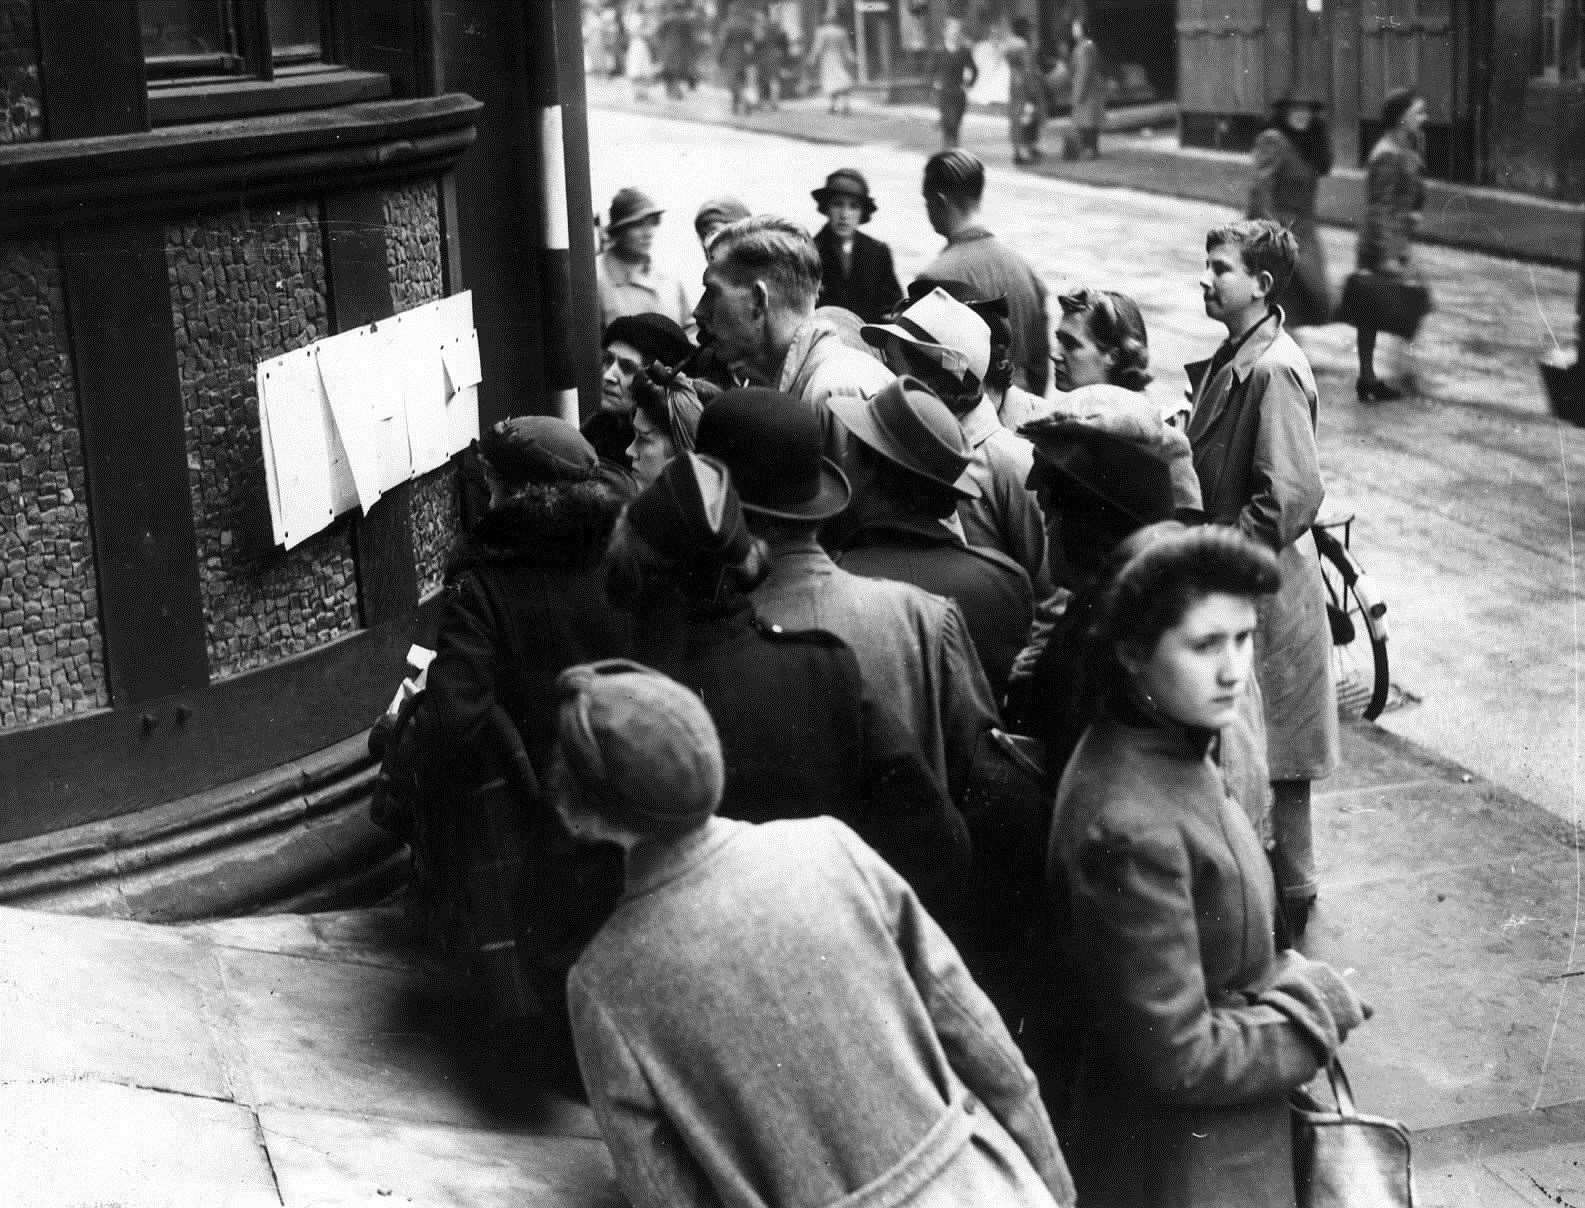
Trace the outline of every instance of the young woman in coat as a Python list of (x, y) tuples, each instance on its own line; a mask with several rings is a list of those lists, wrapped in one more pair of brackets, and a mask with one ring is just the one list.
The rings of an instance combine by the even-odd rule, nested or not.
[(1246, 217), (1270, 219), (1290, 229), (1298, 242), (1299, 256), (1292, 281), (1279, 299), (1289, 327), (1324, 324), (1331, 320), (1332, 303), (1325, 258), (1316, 221), (1316, 197), (1320, 178), (1330, 173), (1333, 158), (1329, 132), (1320, 114), (1321, 102), (1307, 98), (1285, 97), (1275, 103), (1269, 123), (1257, 137), (1252, 152), (1253, 174), (1246, 212)]
[(1236, 722), (1238, 699), (1251, 677), (1257, 599), (1277, 588), (1277, 560), (1270, 550), (1223, 526), (1189, 529), (1171, 520), (1140, 530), (1121, 544), (1099, 606), (1086, 665), (1093, 721), (1079, 742), (1057, 794), (1047, 869), (1088, 1010), (1068, 1151), (1081, 1203), (1099, 1208), (1293, 1208), (1295, 1192), (1287, 1093), (1316, 1075), (1370, 1010), (1334, 969), (1273, 945), (1274, 890), (1263, 847), (1217, 765), (1217, 732)]
[(713, 816), (728, 774), (711, 719), (694, 692), (645, 667), (609, 663), (573, 669), (563, 677), (560, 758), (553, 782), (559, 811), (573, 834), (617, 844), (625, 853), (626, 888), (621, 902), (570, 978), (569, 999), (584, 1082), (624, 1193), (635, 1208), (741, 1205), (745, 1208), (960, 1208), (964, 1205), (1034, 1208), (1073, 1204), (1072, 1186), (1035, 1083), (1001, 1019), (907, 883), (849, 829), (831, 817), (753, 824)]
[[(1357, 269), (1398, 277), (1413, 276), (1412, 238), (1426, 200), (1419, 140), (1428, 114), (1425, 100), (1412, 88), (1401, 88), (1389, 94), (1382, 106), (1382, 123), (1384, 131), (1368, 157), (1366, 180), (1366, 210), (1358, 237), (1356, 257)], [(1377, 378), (1374, 362), (1377, 331), (1360, 326), (1357, 337), (1359, 372), (1356, 388), (1357, 397), (1364, 402), (1389, 401), (1403, 397), (1403, 390)]]
[(749, 533), (726, 466), (711, 457), (682, 453), (630, 504), (612, 540), (609, 567), (612, 594), (635, 613), (635, 656), (698, 692), (715, 717), (725, 751), (727, 774), (722, 811), (749, 822), (827, 814), (849, 823), (901, 870), (932, 905), (946, 906), (969, 857), (967, 826), (891, 703), (865, 696), (856, 656), (838, 638), (819, 630), (791, 632), (759, 620), (747, 593), (768, 571), (768, 550)]
[(824, 185), (810, 192), (826, 222), (813, 238), (820, 257), (822, 274), (817, 307), (840, 307), (857, 314), (864, 323), (875, 323), (889, 314), (902, 295), (889, 245), (857, 229), (870, 221), (877, 208), (864, 175), (856, 169), (844, 168), (829, 174)]
[(1302, 350), (1283, 329), (1282, 311), (1268, 300), (1290, 276), (1298, 253), (1291, 234), (1267, 220), (1248, 220), (1212, 230), (1207, 237), (1207, 271), (1201, 282), (1207, 314), (1226, 325), (1229, 337), (1211, 360), (1187, 367), (1196, 385), (1188, 431), (1207, 521), (1233, 527), (1274, 552), (1283, 571), (1281, 588), (1260, 606), (1256, 672), (1265, 704), (1273, 798), (1274, 854), (1286, 912), (1294, 934), (1301, 934), (1318, 889), (1312, 841), (1310, 783), (1331, 773), (1339, 759), (1338, 728), (1325, 593), (1311, 529), (1325, 496), (1315, 439), (1318, 399), (1313, 374)]

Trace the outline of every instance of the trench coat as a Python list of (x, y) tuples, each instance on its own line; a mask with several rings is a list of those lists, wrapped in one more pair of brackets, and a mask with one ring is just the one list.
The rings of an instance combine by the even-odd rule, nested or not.
[(1330, 633), (1318, 557), (1310, 531), (1325, 497), (1315, 442), (1318, 396), (1312, 372), (1303, 352), (1282, 327), (1282, 311), (1276, 310), (1245, 340), (1229, 363), (1210, 377), (1206, 361), (1186, 367), (1195, 389), (1188, 431), (1207, 521), (1234, 527), (1276, 552), (1282, 579), (1278, 592), (1261, 600), (1256, 638), (1257, 678), (1265, 699), (1271, 779), (1318, 779), (1331, 773), (1340, 758), (1335, 686), (1330, 665)]
[(1099, 48), (1093, 40), (1085, 36), (1073, 49), (1070, 66), (1072, 83), (1071, 120), (1075, 130), (1098, 130), (1103, 123), (1106, 105), (1106, 81), (1101, 69)]
[(673, 845), (642, 845), (631, 852), (624, 900), (573, 970), (569, 1003), (584, 1082), (623, 1190), (636, 1208), (731, 1204), (747, 1208), (953, 1208), (967, 1204), (1030, 1208), (1072, 1204), (1072, 1186), (1036, 1084), (999, 1016), (940, 929), (898, 875), (839, 822), (820, 818), (755, 825), (719, 819)]
[(1330, 320), (1332, 305), (1325, 258), (1316, 219), (1316, 200), (1320, 175), (1282, 131), (1270, 126), (1258, 135), (1252, 151), (1253, 177), (1246, 210), (1247, 217), (1272, 220), (1291, 229), (1298, 244), (1299, 256), (1292, 279), (1282, 294), (1281, 303), (1289, 326), (1324, 324)]
[(1148, 719), (1125, 704), (1115, 704), (1086, 730), (1059, 785), (1047, 860), (1048, 881), (1057, 893), (1089, 1023), (1082, 1045), (1071, 1132), (1064, 1132), (1081, 1203), (1107, 1208), (1292, 1208), (1294, 1188), (1287, 1092), (1312, 1078), (1325, 1055), (1308, 1031), (1259, 998), (1280, 974), (1272, 936), (1275, 889), (1261, 842), (1211, 757), (1211, 734)]

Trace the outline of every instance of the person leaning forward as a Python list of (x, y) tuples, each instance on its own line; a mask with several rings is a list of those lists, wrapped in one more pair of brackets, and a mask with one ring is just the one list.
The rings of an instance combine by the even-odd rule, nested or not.
[(866, 696), (891, 704), (920, 743), (926, 759), (955, 803), (962, 800), (976, 749), (983, 735), (998, 723), (991, 691), (961, 609), (951, 600), (904, 582), (859, 576), (836, 565), (815, 537), (821, 525), (844, 510), (850, 498), (849, 482), (834, 462), (823, 456), (820, 418), (812, 403), (767, 390), (750, 389), (725, 393), (706, 408), (697, 431), (698, 450), (720, 458), (733, 474), (751, 530), (769, 544), (770, 572), (751, 594), (756, 612), (765, 620), (790, 630), (823, 629), (840, 637), (858, 658)]

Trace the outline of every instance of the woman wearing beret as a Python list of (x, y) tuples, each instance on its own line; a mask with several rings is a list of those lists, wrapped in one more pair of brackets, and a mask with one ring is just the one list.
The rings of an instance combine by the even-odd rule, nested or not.
[(1047, 871), (1088, 1006), (1069, 1151), (1081, 1203), (1109, 1208), (1293, 1208), (1295, 1193), (1288, 1092), (1310, 1081), (1370, 1011), (1347, 982), (1329, 966), (1273, 945), (1275, 890), (1262, 845), (1217, 764), (1217, 734), (1236, 719), (1239, 700), (1252, 679), (1257, 600), (1278, 587), (1278, 562), (1269, 550), (1225, 526), (1189, 529), (1170, 521), (1142, 529), (1118, 547), (1099, 605), (1084, 668), (1091, 719), (1057, 791)]
[(858, 227), (869, 222), (877, 208), (865, 177), (857, 169), (845, 168), (831, 173), (823, 186), (810, 192), (827, 221), (814, 238), (821, 260), (822, 278), (817, 307), (841, 307), (858, 315), (865, 322), (879, 322), (888, 315), (902, 295), (889, 245), (861, 232)]
[(953, 889), (953, 874), (967, 863), (967, 828), (890, 703), (866, 698), (855, 654), (837, 638), (820, 630), (789, 631), (760, 621), (747, 594), (770, 569), (765, 544), (750, 535), (726, 467), (712, 457), (682, 453), (632, 502), (616, 530), (608, 560), (612, 596), (635, 613), (635, 656), (698, 691), (716, 718), (726, 752), (727, 776), (723, 812), (752, 822), (822, 813), (847, 821), (916, 881), (928, 900)]
[(569, 996), (580, 1066), (622, 1190), (635, 1208), (675, 1208), (728, 1204), (785, 1208), (990, 1205), (1031, 1208), (1073, 1204), (1072, 1186), (1033, 1078), (997, 1013), (905, 880), (843, 823), (824, 817), (753, 825), (714, 816), (731, 771), (710, 716), (694, 692), (642, 666), (608, 663), (570, 669), (563, 677), (559, 754), (553, 784), (558, 809), (573, 834), (618, 845), (624, 851), (626, 887), (621, 902), (571, 974)]

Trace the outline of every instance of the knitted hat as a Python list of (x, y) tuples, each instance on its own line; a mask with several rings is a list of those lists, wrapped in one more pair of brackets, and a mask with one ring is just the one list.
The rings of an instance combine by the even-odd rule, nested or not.
[(648, 312), (617, 317), (609, 323), (602, 334), (601, 345), (605, 347), (618, 340), (629, 344), (645, 357), (671, 367), (679, 366), (694, 349), (685, 332), (674, 320), (662, 314)]
[(636, 188), (629, 187), (618, 190), (611, 202), (607, 224), (607, 231), (613, 233), (624, 227), (654, 216), (658, 216), (664, 212), (648, 195)]
[(631, 529), (661, 556), (680, 563), (710, 562), (724, 566), (741, 564), (748, 556), (753, 544), (743, 516), (742, 507), (726, 466), (715, 458), (682, 452), (665, 466), (656, 480), (630, 503), (625, 516)]
[(570, 667), (559, 675), (558, 750), (585, 803), (604, 819), (649, 838), (676, 838), (704, 824), (719, 805), (724, 786), (724, 764), (718, 735), (710, 714), (696, 693), (654, 670), (626, 660), (614, 659)]
[(576, 428), (556, 416), (518, 416), (499, 421), (485, 432), (478, 444), (479, 453), (493, 470), (510, 484), (529, 483), (582, 482), (595, 476), (599, 463), (598, 455)]

